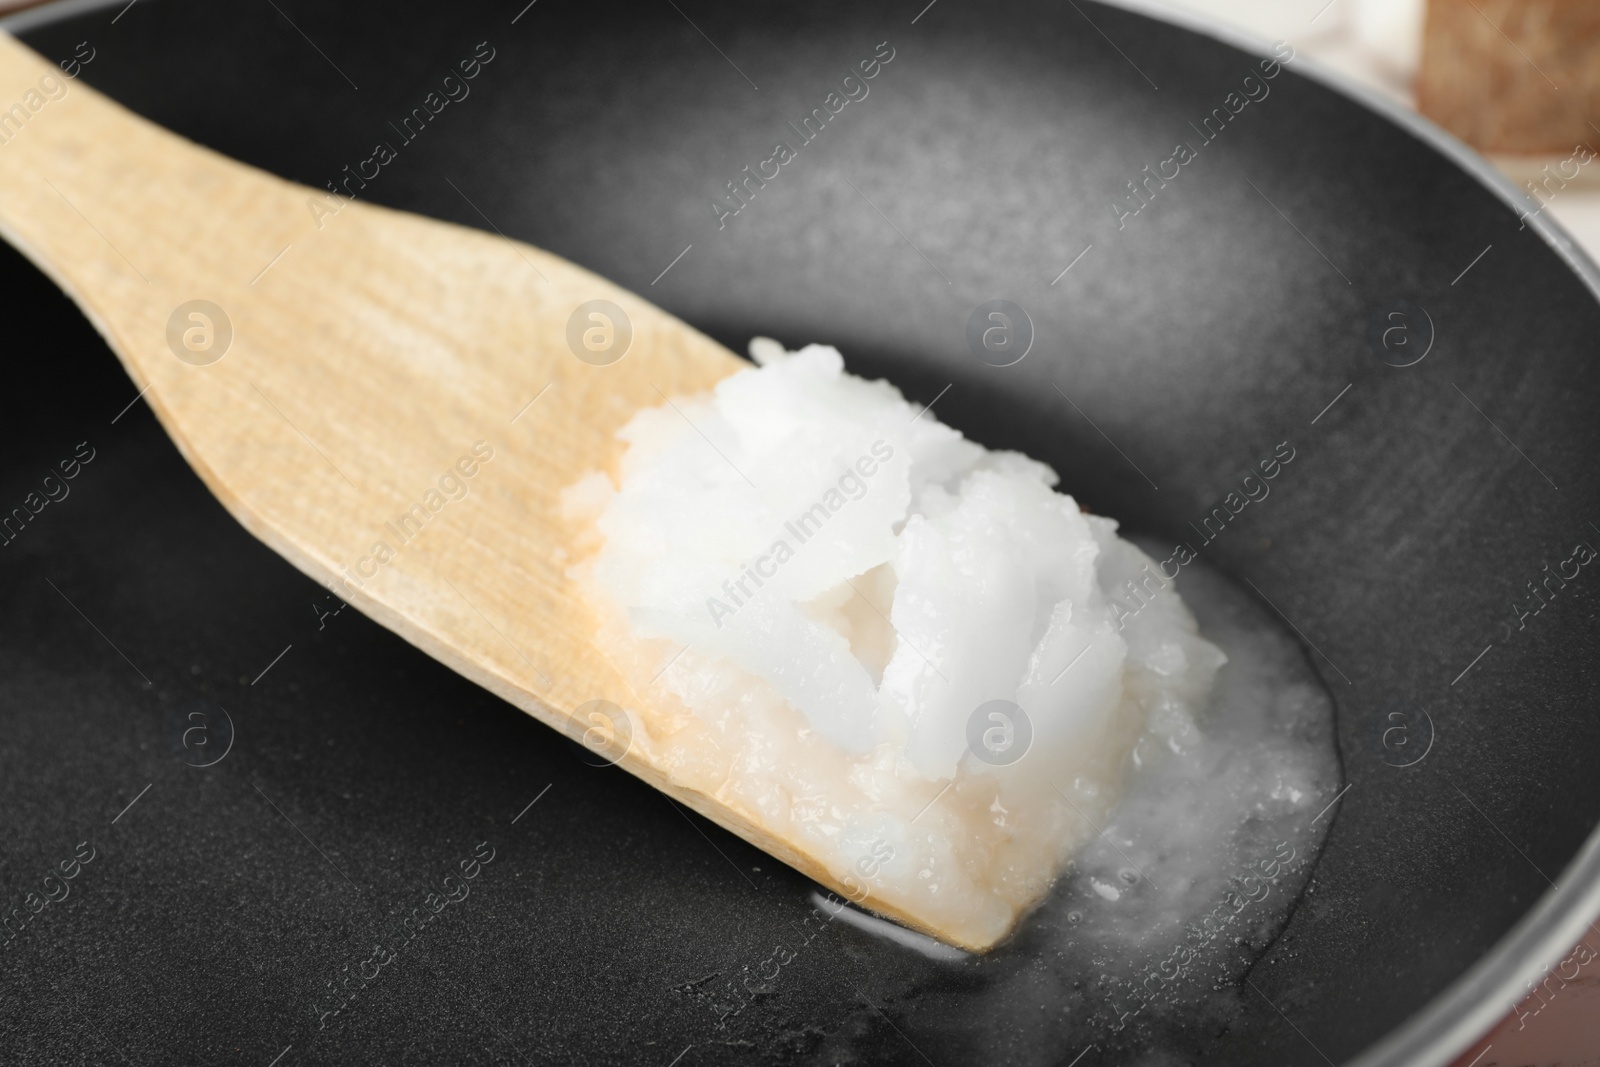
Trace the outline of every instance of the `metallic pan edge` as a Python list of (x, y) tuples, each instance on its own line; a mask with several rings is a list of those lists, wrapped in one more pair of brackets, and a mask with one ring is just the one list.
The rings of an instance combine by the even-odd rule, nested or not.
[[(1541, 960), (1559, 961), (1600, 916), (1600, 829), (1599, 825), (1563, 874), (1567, 886), (1548, 890), (1515, 927), (1484, 958), (1410, 1020), (1349, 1063), (1347, 1067), (1444, 1067), (1488, 1032), (1521, 997), (1521, 992), (1549, 968)], [(1482, 156), (1432, 122), (1339, 73), (1299, 55), (1291, 68), (1355, 101), (1434, 148), (1507, 204), (1559, 255), (1600, 301), (1600, 268), (1555, 219), (1528, 211), (1526, 196)], [(1163, 6), (1155, 0), (1096, 0), (1212, 38), (1260, 58), (1270, 54), (1270, 43), (1247, 33)], [(56, 20), (124, 4), (126, 0), (60, 0), (0, 19), (0, 29), (18, 35)]]
[(130, 6), (126, 0), (57, 0), (27, 9), (0, 19), (0, 28), (14, 36), (18, 36), (39, 26), (114, 6)]

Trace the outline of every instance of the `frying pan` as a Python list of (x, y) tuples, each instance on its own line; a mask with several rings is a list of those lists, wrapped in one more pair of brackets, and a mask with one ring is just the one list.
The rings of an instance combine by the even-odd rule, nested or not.
[[(77, 455), (77, 476), (0, 549), (0, 887), (18, 908), (64, 863), (76, 873), (0, 952), (0, 1046), (8, 1063), (993, 1063), (1442, 1064), (1503, 1013), (1600, 913), (1600, 726), (1594, 567), (1533, 594), (1596, 530), (1597, 271), (1553, 225), (1445, 135), (1294, 60), (1235, 112), (1266, 47), (1100, 3), (688, 3), (241, 3), (59, 4), (9, 22), (25, 41), (56, 60), (93, 52), (76, 75), (155, 121), (238, 158), (318, 188), (356, 166), (482, 41), (495, 52), (466, 99), (450, 103), (360, 192), (366, 199), (524, 238), (624, 283), (737, 349), (753, 334), (838, 344), (856, 373), (887, 376), (973, 438), (1050, 461), (1082, 503), (1149, 537), (1179, 538), (1282, 440), (1299, 450), (1292, 477), (1204, 549), (1208, 562), (1252, 586), (1297, 633), (1335, 700), (1346, 784), (1316, 869), (1285, 928), (1250, 961), (1229, 1016), (1171, 1020), (1169, 1045), (1152, 1050), (1055, 1020), (1058, 1044), (980, 1038), (985, 968), (941, 962), (837, 923), (736, 1019), (720, 1021), (697, 990), (757, 967), (815, 909), (805, 880), (622, 774), (589, 766), (557, 737), (339, 604), (238, 528), (189, 471), (89, 325), (19, 254), (0, 249), (8, 359), (0, 495), (6, 513)], [(882, 43), (895, 57), (773, 180), (728, 191)], [(994, 368), (965, 343), (972, 310), (997, 298), (1025, 308), (1035, 339), (1026, 359)], [(421, 903), (454, 896), (394, 966), (373, 949)], [(468, 895), (443, 880), (489, 850)], [(360, 991), (330, 1022), (339, 987)]]

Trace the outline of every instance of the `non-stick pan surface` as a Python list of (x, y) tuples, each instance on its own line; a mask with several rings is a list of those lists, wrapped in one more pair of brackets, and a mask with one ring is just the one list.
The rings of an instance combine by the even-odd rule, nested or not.
[[(1240, 986), (1233, 1015), (1185, 1024), (1176, 1057), (1226, 1065), (1342, 1062), (1383, 1041), (1482, 960), (1566, 873), (1600, 816), (1599, 566), (1539, 586), (1599, 536), (1596, 299), (1533, 223), (1417, 134), (1288, 67), (1234, 113), (1261, 58), (1182, 28), (1090, 2), (784, 3), (342, 3), (143, 1), (78, 9), (23, 27), (26, 40), (117, 100), (219, 151), (319, 188), (361, 169), (381, 141), (398, 148), (361, 197), (529, 240), (613, 278), (737, 348), (753, 333), (838, 344), (858, 373), (885, 374), (973, 438), (1051, 461), (1080, 500), (1140, 533), (1180, 539), (1281, 441), (1298, 450), (1292, 471), (1203, 550), (1208, 561), (1256, 587), (1299, 633), (1335, 699), (1347, 783), (1308, 894)], [(984, 992), (982, 967), (952, 968), (836, 923), (726, 1026), (697, 989), (758, 970), (813, 909), (806, 880), (618, 772), (588, 766), (554, 734), (336, 602), (237, 527), (189, 470), (85, 319), (14, 251), (0, 249), (7, 387), (0, 437), (0, 512), (25, 506), (63, 460), (77, 475), (0, 547), (0, 892), (29, 921), (0, 955), (0, 1061), (32, 1064), (1033, 1063), (1026, 1042), (978, 1048), (961, 1013)], [(727, 188), (761, 166), (860, 61), (893, 51), (869, 86), (744, 203)], [(997, 298), (1025, 307), (1035, 336), (1027, 359), (1002, 369), (976, 359), (965, 338), (972, 309)], [(1044, 1060), (1088, 1066), (1137, 1060), (1113, 1033), (1085, 1026)], [(469, 87), (407, 141), (401, 127), (466, 59), (490, 54)], [(373, 946), (450, 898), (402, 958), (380, 968)], [(447, 876), (493, 850), (465, 895)], [(329, 1007), (374, 973), (337, 1018)]]

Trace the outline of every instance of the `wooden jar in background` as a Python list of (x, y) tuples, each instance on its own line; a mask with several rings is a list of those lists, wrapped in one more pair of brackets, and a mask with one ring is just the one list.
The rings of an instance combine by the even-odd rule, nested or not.
[(1416, 91), (1418, 110), (1479, 150), (1490, 153), (1527, 155), (1564, 153), (1585, 142), (1600, 148), (1600, 3), (1595, 0), (1429, 0)]

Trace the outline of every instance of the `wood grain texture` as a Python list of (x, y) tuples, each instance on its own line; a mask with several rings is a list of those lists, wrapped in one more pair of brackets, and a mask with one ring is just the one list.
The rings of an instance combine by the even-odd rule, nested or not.
[[(308, 575), (442, 663), (575, 739), (583, 733), (568, 714), (591, 699), (611, 699), (649, 725), (652, 712), (592, 642), (595, 620), (564, 573), (569, 532), (559, 516), (558, 495), (584, 474), (616, 461), (614, 431), (641, 407), (706, 388), (743, 365), (731, 352), (631, 293), (547, 252), (491, 234), (352, 201), (330, 214), (330, 197), (227, 159), (134, 116), (0, 32), (0, 108), (21, 107), (8, 124), (0, 110), (0, 231), (73, 297), (118, 356), (191, 466), (245, 528)], [(848, 872), (833, 873), (796, 844), (767, 832), (753, 814), (676, 783), (634, 748), (620, 766), (819, 881), (844, 893)], [(567, 345), (568, 321), (578, 304), (609, 299), (625, 311), (634, 333), (625, 357), (607, 367), (581, 361)], [(174, 310), (194, 299), (217, 304), (232, 325), (232, 344), (217, 362), (199, 366), (178, 357), (167, 336)], [(928, 927), (880, 900), (865, 904), (924, 930)], [(451, 500), (440, 481), (454, 476), (468, 491)], [(397, 527), (408, 513), (420, 530)], [(379, 566), (380, 542), (394, 554)]]

